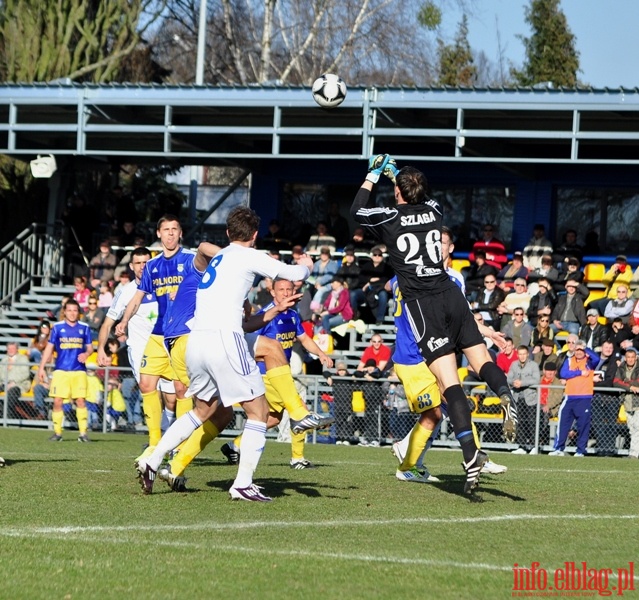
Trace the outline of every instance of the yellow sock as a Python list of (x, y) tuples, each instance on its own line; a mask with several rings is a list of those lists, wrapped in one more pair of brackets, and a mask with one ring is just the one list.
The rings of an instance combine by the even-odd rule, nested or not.
[(477, 431), (477, 429), (474, 423), (471, 423), (472, 427), (472, 430), (475, 443), (476, 443), (477, 449), (481, 449), (481, 446), (479, 437)]
[(80, 435), (85, 435), (87, 431), (88, 417), (88, 410), (85, 405), (85, 408), (76, 407), (76, 415), (78, 423), (78, 427)]
[(149, 446), (156, 446), (161, 438), (161, 430), (162, 408), (160, 397), (156, 389), (154, 391), (142, 394), (143, 402), (143, 410), (146, 424), (149, 431)]
[(299, 395), (295, 386), (290, 367), (287, 364), (267, 371), (266, 376), (271, 385), (280, 396), (286, 409), (293, 420), (302, 420), (309, 412)]
[(291, 433), (292, 460), (300, 460), (304, 458), (304, 449), (306, 436), (306, 432), (297, 434), (291, 432)]
[(54, 432), (57, 436), (62, 434), (62, 426), (64, 418), (64, 410), (59, 410), (57, 411), (52, 411), (52, 419)]
[(170, 461), (171, 471), (176, 476), (181, 475), (194, 458), (201, 453), (208, 444), (220, 434), (219, 430), (213, 423), (207, 420), (203, 424), (203, 426), (196, 429), (191, 435), (182, 445), (177, 455)]
[(408, 447), (406, 454), (402, 463), (399, 468), (401, 471), (405, 471), (415, 466), (419, 457), (424, 449), (433, 431), (426, 429), (419, 424), (421, 423), (416, 423), (410, 435)]
[(193, 409), (193, 402), (192, 398), (176, 398), (176, 407), (175, 411), (176, 415), (176, 419), (182, 416), (188, 412)]
[(232, 442), (232, 446), (233, 444), (236, 449), (239, 449), (241, 440), (242, 439), (242, 435), (240, 433)]

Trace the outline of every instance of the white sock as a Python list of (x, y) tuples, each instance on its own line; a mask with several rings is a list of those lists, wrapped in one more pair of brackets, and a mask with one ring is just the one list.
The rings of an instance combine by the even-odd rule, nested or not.
[(401, 455), (404, 456), (406, 455), (408, 449), (410, 436), (412, 432), (412, 428), (408, 433), (402, 440), (398, 442), (398, 446), (401, 452)]
[(237, 488), (245, 488), (251, 486), (253, 479), (253, 475), (257, 467), (263, 451), (265, 444), (266, 423), (254, 420), (247, 420), (245, 425), (240, 444), (240, 456), (238, 472), (232, 487)]
[(175, 421), (162, 437), (151, 456), (147, 460), (148, 465), (155, 471), (157, 471), (166, 453), (172, 451), (182, 442), (190, 437), (190, 435), (203, 424), (192, 409), (187, 413)]

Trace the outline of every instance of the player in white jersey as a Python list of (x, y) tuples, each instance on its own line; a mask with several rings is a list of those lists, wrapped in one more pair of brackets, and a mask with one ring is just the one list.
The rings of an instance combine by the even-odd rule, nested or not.
[(249, 351), (243, 332), (243, 306), (256, 274), (273, 279), (279, 277), (291, 280), (302, 280), (308, 277), (313, 261), (305, 256), (295, 265), (287, 265), (253, 249), (259, 226), (259, 216), (247, 207), (238, 207), (229, 213), (227, 221), (227, 234), (231, 243), (217, 254), (208, 266), (197, 292), (195, 316), (190, 324), (191, 330), (187, 346), (186, 361), (190, 380), (189, 393), (194, 398), (195, 406), (193, 410), (176, 420), (163, 437), (152, 454), (140, 460), (138, 465), (143, 491), (150, 493), (163, 456), (176, 447), (218, 410), (232, 411), (232, 404), (240, 403), (247, 416), (241, 443), (238, 473), (229, 493), (232, 499), (267, 502), (271, 500), (253, 482), (253, 475), (263, 451), (269, 409), (265, 396), (265, 387), (259, 370)]
[[(111, 364), (111, 360), (105, 351), (106, 344), (115, 323), (121, 319), (128, 304), (137, 291), (139, 282), (146, 263), (152, 257), (150, 252), (147, 248), (141, 247), (132, 251), (130, 267), (134, 273), (135, 279), (127, 284), (117, 293), (101, 327), (98, 338), (98, 355), (97, 359), (100, 366), (107, 366)], [(140, 365), (145, 348), (158, 316), (158, 306), (153, 294), (146, 294), (137, 312), (131, 319), (128, 326), (128, 336), (126, 341), (129, 359), (134, 376), (139, 385), (140, 377)]]

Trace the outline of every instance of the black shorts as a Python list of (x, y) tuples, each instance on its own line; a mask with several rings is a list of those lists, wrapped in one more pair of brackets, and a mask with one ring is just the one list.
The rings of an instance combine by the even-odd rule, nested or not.
[(457, 350), (461, 350), (484, 343), (483, 337), (480, 333), (467, 301), (460, 289), (453, 282), (452, 287), (440, 292), (430, 293), (420, 298), (405, 302), (405, 306), (414, 336), (426, 363), (430, 365), (433, 361), (442, 356), (453, 353)]

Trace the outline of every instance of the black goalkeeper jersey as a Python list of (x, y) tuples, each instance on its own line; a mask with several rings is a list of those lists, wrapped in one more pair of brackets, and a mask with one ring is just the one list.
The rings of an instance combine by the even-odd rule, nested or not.
[(438, 201), (430, 199), (419, 205), (400, 204), (394, 207), (376, 207), (370, 208), (366, 206), (371, 194), (366, 188), (360, 188), (351, 207), (351, 214), (355, 221), (366, 227), (371, 234), (386, 245), (390, 263), (396, 273), (404, 300), (409, 301), (420, 297), (427, 293), (439, 292), (456, 287), (450, 280), (443, 266), (441, 240), (442, 212)]

